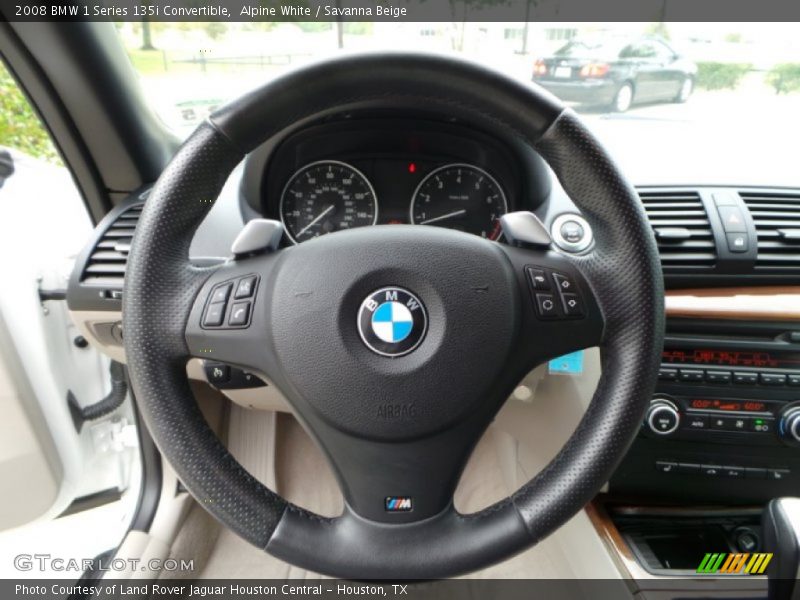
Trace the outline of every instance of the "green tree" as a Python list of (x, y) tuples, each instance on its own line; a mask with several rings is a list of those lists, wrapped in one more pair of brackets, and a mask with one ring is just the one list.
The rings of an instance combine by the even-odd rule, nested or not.
[(43, 127), (37, 115), (2, 61), (0, 61), (0, 121), (0, 144), (25, 153), (60, 165), (60, 158), (47, 131)]
[(227, 26), (223, 23), (214, 21), (206, 24), (204, 30), (207, 36), (213, 40), (216, 40), (223, 36), (227, 31)]
[(800, 90), (800, 63), (784, 63), (775, 65), (767, 74), (766, 79), (767, 83), (775, 89), (776, 94), (789, 93), (795, 91)]

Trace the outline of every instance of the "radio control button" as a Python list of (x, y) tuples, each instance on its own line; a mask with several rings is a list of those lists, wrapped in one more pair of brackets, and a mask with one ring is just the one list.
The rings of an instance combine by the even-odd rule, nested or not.
[(745, 468), (745, 475), (747, 479), (766, 479), (767, 475), (767, 470), (764, 468), (751, 468), (747, 467), (749, 468)]
[(705, 415), (687, 415), (685, 421), (684, 428), (688, 429), (699, 430), (705, 430), (709, 428), (709, 418)]
[(767, 475), (768, 479), (778, 481), (787, 479), (790, 473), (789, 469), (767, 469)]
[(729, 384), (731, 381), (732, 375), (730, 371), (706, 371), (705, 380), (710, 383), (725, 384)]
[(786, 381), (786, 375), (778, 373), (760, 373), (760, 383), (764, 385), (785, 385)]
[(704, 380), (704, 370), (688, 369), (679, 369), (679, 377), (680, 381), (687, 382), (700, 382)]
[(701, 473), (706, 476), (715, 477), (721, 475), (722, 471), (722, 467), (718, 465), (707, 465), (703, 464), (705, 465), (701, 465)]
[(758, 373), (752, 372), (735, 372), (733, 376), (733, 380), (735, 384), (744, 385), (750, 385), (757, 384), (759, 379)]
[(678, 467), (677, 463), (673, 462), (665, 461), (656, 461), (655, 465), (657, 470), (663, 473), (672, 473), (676, 472)]
[(732, 478), (744, 478), (744, 473), (745, 471), (743, 467), (731, 466), (723, 466), (722, 472), (725, 477)]
[(659, 371), (659, 380), (666, 381), (675, 381), (678, 376), (678, 370), (674, 368), (661, 367)]

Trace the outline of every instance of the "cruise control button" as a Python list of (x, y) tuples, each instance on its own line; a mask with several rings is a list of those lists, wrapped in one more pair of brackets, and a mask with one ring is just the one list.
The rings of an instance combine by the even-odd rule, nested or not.
[(556, 284), (556, 288), (563, 293), (570, 292), (574, 291), (575, 287), (571, 279), (563, 275), (557, 273), (553, 273), (553, 278)]
[(759, 377), (761, 385), (784, 385), (786, 382), (786, 375), (782, 374), (768, 373), (761, 373)]
[(561, 298), (565, 314), (569, 316), (583, 316), (584, 313), (581, 300), (577, 294), (567, 293), (561, 295)]
[(228, 283), (216, 287), (212, 293), (210, 303), (226, 302), (228, 298), (233, 285), (232, 283)]
[(550, 318), (558, 316), (558, 312), (555, 297), (551, 294), (536, 294), (535, 298), (538, 314), (544, 318)]
[(727, 233), (726, 238), (729, 251), (735, 253), (743, 253), (748, 251), (749, 245), (748, 237), (746, 233)]
[(526, 267), (526, 272), (529, 283), (534, 290), (541, 291), (546, 291), (551, 289), (550, 283), (543, 270), (531, 267)]
[(250, 302), (239, 302), (233, 304), (228, 322), (229, 325), (234, 326), (238, 326), (246, 324), (248, 320), (250, 309)]
[(730, 371), (706, 371), (705, 380), (710, 383), (727, 384), (731, 382), (732, 375)]
[(234, 296), (236, 299), (247, 298), (251, 297), (255, 288), (256, 276), (250, 276), (240, 279)]
[(758, 373), (750, 372), (735, 372), (733, 378), (735, 384), (746, 385), (756, 384), (758, 381)]
[(206, 362), (204, 368), (208, 382), (216, 386), (226, 384), (230, 379), (230, 366), (217, 363), (210, 363)]
[(680, 381), (689, 382), (698, 382), (703, 381), (704, 377), (704, 370), (684, 369), (679, 369), (679, 377)]
[(226, 303), (222, 302), (213, 303), (208, 306), (203, 320), (203, 326), (213, 327), (222, 325), (224, 319)]

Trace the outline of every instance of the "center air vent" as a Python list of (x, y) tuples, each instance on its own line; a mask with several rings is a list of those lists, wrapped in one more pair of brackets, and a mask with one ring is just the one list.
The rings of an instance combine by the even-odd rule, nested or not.
[(755, 223), (758, 240), (758, 254), (755, 269), (777, 272), (793, 270), (800, 270), (800, 194), (780, 193), (761, 193), (741, 190), (740, 195), (747, 206)]
[(662, 265), (665, 271), (713, 269), (716, 259), (716, 248), (711, 226), (702, 199), (698, 193), (690, 190), (684, 191), (638, 191), (655, 234)]
[(144, 204), (136, 204), (120, 213), (103, 234), (88, 258), (83, 274), (82, 281), (111, 288), (122, 288), (127, 261), (133, 235)]

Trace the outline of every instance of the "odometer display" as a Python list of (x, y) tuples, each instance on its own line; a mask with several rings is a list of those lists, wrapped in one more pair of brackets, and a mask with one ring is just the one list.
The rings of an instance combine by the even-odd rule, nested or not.
[(472, 233), (493, 240), (498, 238), (500, 234), (499, 218), (507, 212), (507, 201), (502, 189), (495, 179), (482, 169), (468, 164), (451, 164), (439, 168), (428, 174), (417, 187), (411, 202), (410, 213), (411, 222), (418, 225), (435, 225)]
[(280, 202), (280, 215), (289, 239), (296, 243), (336, 231), (376, 224), (378, 209), (377, 200), (373, 187), (364, 175), (353, 166), (337, 161), (321, 161), (307, 165), (299, 170), (290, 178), (283, 191)]

